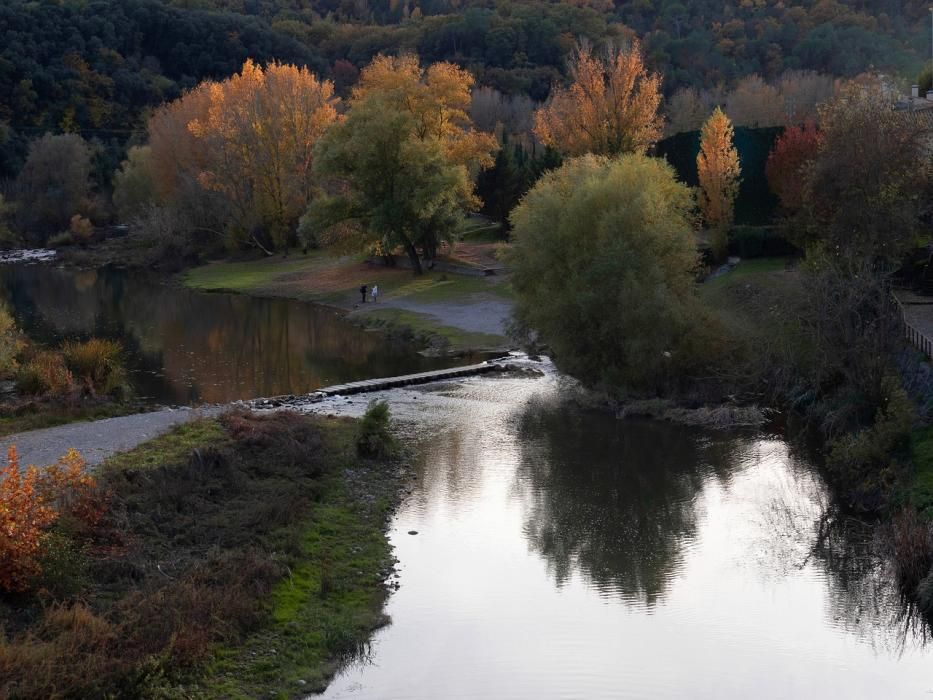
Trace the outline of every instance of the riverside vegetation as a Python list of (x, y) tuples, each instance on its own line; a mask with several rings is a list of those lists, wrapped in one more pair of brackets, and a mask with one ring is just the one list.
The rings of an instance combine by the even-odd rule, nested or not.
[(144, 411), (147, 407), (133, 400), (124, 363), (122, 346), (117, 342), (99, 338), (65, 341), (57, 348), (46, 348), (30, 341), (19, 332), (11, 315), (4, 305), (0, 305), (0, 383), (5, 385), (0, 401), (0, 436), (80, 420), (90, 420)]
[(19, 473), (14, 451), (0, 481), (0, 514), (31, 530), (15, 538), (18, 549), (0, 548), (3, 630), (0, 640), (0, 695), (13, 698), (100, 697), (255, 697), (270, 693), (283, 698), (322, 689), (342, 661), (386, 620), (381, 611), (386, 590), (383, 580), (393, 564), (383, 531), (401, 484), (397, 454), (386, 431), (387, 411), (377, 405), (359, 426), (350, 419), (311, 418), (285, 412), (262, 416), (239, 411), (189, 424), (108, 461), (92, 476), (85, 473), (80, 456), (72, 452), (56, 467)]
[[(784, 231), (804, 255), (789, 270), (761, 267), (696, 286), (694, 280), (699, 268), (692, 230), (690, 196), (667, 165), (644, 156), (644, 146), (573, 159), (543, 177), (513, 212), (513, 245), (508, 258), (514, 268), (517, 332), (552, 349), (554, 362), (617, 405), (660, 398), (693, 408), (726, 403), (780, 408), (800, 416), (823, 441), (826, 476), (835, 489), (839, 512), (883, 517), (891, 529), (890, 541), (905, 591), (933, 615), (933, 540), (926, 499), (929, 465), (928, 437), (930, 386), (928, 360), (905, 346), (892, 286), (896, 271), (904, 278), (909, 253), (930, 243), (929, 217), (933, 212), (933, 170), (929, 156), (933, 124), (918, 115), (893, 112), (882, 93), (853, 85), (820, 109), (819, 137), (785, 142), (774, 152), (773, 178), (799, 178), (797, 191), (784, 186)], [(730, 212), (738, 188), (721, 184), (737, 178), (735, 156), (704, 158), (705, 143), (698, 164), (709, 169), (721, 168), (721, 176), (701, 178), (702, 214), (708, 228), (722, 231), (722, 212)], [(729, 151), (730, 128), (703, 130), (703, 139), (716, 138), (718, 151)], [(854, 134), (867, 144), (856, 152), (849, 148)], [(717, 109), (709, 122), (725, 119)]]

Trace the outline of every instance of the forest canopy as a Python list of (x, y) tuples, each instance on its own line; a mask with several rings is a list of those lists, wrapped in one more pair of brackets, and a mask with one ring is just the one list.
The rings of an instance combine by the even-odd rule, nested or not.
[(606, 0), (497, 0), (143, 0), (64, 2), (53, 0), (7, 0), (0, 5), (0, 122), (8, 122), (20, 136), (50, 131), (80, 131), (83, 135), (125, 140), (142, 126), (144, 112), (206, 79), (221, 80), (237, 72), (247, 58), (262, 64), (273, 60), (307, 67), (344, 90), (354, 82), (355, 72), (380, 53), (417, 52), (425, 62), (451, 61), (471, 71), (478, 82), (508, 94), (524, 93), (541, 102), (565, 70), (566, 60), (578, 40), (621, 45), (640, 36), (648, 68), (665, 76), (663, 90), (670, 96), (678, 87), (729, 85), (751, 73), (773, 81), (788, 69), (807, 69), (839, 76), (851, 76), (872, 67), (899, 74), (916, 74), (926, 55), (926, 3), (843, 0), (719, 3), (708, 0), (686, 3), (668, 0), (616, 3)]

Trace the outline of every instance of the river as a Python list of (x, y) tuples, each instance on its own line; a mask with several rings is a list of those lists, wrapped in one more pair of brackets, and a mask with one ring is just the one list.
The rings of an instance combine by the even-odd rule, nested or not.
[[(428, 700), (472, 698), (921, 698), (933, 694), (933, 654), (926, 627), (905, 609), (869, 527), (848, 519), (826, 527), (827, 488), (807, 457), (779, 436), (758, 432), (712, 433), (662, 423), (626, 421), (569, 408), (560, 401), (561, 381), (545, 362), (543, 377), (489, 376), (386, 393), (405, 440), (418, 455), (411, 490), (392, 521), (390, 534), (399, 562), (399, 588), (387, 601), (392, 622), (340, 673), (323, 697)], [(332, 382), (425, 369), (446, 362), (426, 359), (351, 326), (332, 311), (299, 303), (193, 293), (116, 272), (75, 272), (44, 266), (0, 266), (0, 288), (29, 334), (46, 341), (97, 333), (121, 339), (128, 349), (136, 388), (151, 400), (183, 403), (301, 392)], [(315, 404), (310, 411), (359, 415), (369, 396)]]
[(393, 376), (470, 362), (471, 358), (426, 358), (404, 343), (388, 342), (380, 333), (368, 332), (348, 323), (340, 312), (321, 306), (284, 299), (260, 299), (240, 295), (200, 293), (157, 281), (155, 277), (117, 269), (77, 270), (47, 265), (0, 264), (0, 301), (7, 300), (21, 329), (37, 341), (53, 345), (67, 338), (86, 338), (93, 335), (121, 340), (125, 348), (132, 384), (138, 398), (155, 403), (184, 405), (210, 403), (308, 392), (323, 386), (379, 376)]
[[(419, 456), (413, 488), (392, 522), (391, 537), (400, 561), (399, 590), (391, 595), (387, 609), (393, 624), (378, 632), (364, 657), (349, 665), (324, 694), (324, 698), (432, 699), (657, 698), (921, 698), (933, 693), (933, 650), (926, 645), (927, 630), (902, 606), (885, 559), (876, 552), (870, 530), (851, 520), (834, 526), (825, 539), (817, 535), (829, 494), (809, 461), (778, 436), (756, 433), (710, 433), (663, 423), (620, 421), (603, 414), (571, 410), (561, 404), (557, 379), (551, 373), (540, 379), (479, 377), (454, 384), (385, 394)], [(357, 414), (365, 402), (332, 401), (313, 410)]]

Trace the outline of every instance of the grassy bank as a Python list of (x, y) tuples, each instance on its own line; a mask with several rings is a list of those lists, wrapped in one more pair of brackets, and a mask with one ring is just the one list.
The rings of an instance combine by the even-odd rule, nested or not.
[[(443, 344), (451, 351), (490, 349), (501, 350), (511, 346), (499, 328), (489, 329), (488, 314), (507, 314), (511, 304), (511, 289), (505, 276), (482, 277), (430, 271), (416, 277), (410, 270), (369, 264), (358, 256), (338, 257), (319, 251), (305, 255), (267, 257), (257, 260), (216, 262), (184, 272), (179, 279), (187, 287), (204, 291), (223, 291), (266, 297), (288, 298), (331, 305), (346, 310), (352, 320), (368, 327), (387, 328), (430, 344), (432, 337), (443, 338)], [(362, 284), (379, 286), (379, 303), (361, 304), (359, 288)], [(464, 255), (476, 252), (466, 248)]]
[(356, 450), (357, 422), (343, 419), (316, 419), (285, 413), (265, 417), (233, 412), (218, 419), (193, 422), (103, 464), (98, 473), (99, 484), (111, 494), (108, 514), (92, 532), (66, 527), (52, 533), (67, 554), (45, 559), (42, 577), (30, 592), (0, 597), (0, 697), (292, 697), (323, 688), (340, 663), (364, 643), (373, 629), (383, 624), (384, 578), (392, 563), (384, 528), (399, 491), (399, 469), (393, 462), (359, 458)]

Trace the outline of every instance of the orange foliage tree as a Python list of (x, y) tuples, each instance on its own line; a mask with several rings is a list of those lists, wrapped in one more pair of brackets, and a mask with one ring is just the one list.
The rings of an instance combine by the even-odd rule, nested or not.
[(645, 67), (639, 45), (636, 41), (628, 50), (612, 50), (604, 57), (598, 57), (587, 47), (579, 48), (571, 59), (570, 72), (573, 81), (568, 88), (556, 87), (547, 103), (536, 112), (534, 132), (542, 142), (552, 146), (569, 156), (591, 153), (606, 155), (625, 153), (642, 153), (661, 136), (663, 123), (658, 111), (661, 100), (661, 77), (656, 73), (649, 73)]
[(74, 449), (55, 464), (42, 471), (31, 465), (21, 470), (15, 446), (9, 448), (6, 466), (0, 472), (0, 588), (13, 592), (24, 592), (41, 572), (40, 561), (47, 532), (60, 516), (67, 513), (88, 526), (97, 525), (106, 510), (106, 499), (102, 497), (95, 480), (85, 472), (86, 463)]
[(239, 73), (224, 81), (204, 83), (172, 103), (161, 108), (149, 122), (151, 172), (157, 194), (163, 202), (193, 187), (219, 195), (226, 220), (221, 223), (235, 245), (248, 240), (260, 244), (252, 232), (260, 228), (274, 247), (286, 247), (313, 193), (311, 170), (313, 147), (319, 138), (338, 117), (333, 82), (322, 80), (306, 69), (274, 62), (263, 68), (248, 60)]
[(802, 207), (806, 165), (812, 162), (819, 150), (821, 135), (813, 121), (800, 126), (788, 127), (775, 143), (766, 163), (766, 174), (770, 188), (779, 198), (783, 207), (790, 212)]
[[(733, 128), (729, 119), (721, 109), (717, 107), (701, 129), (701, 145), (697, 160), (698, 176), (700, 187), (700, 208), (707, 226), (719, 232), (724, 236), (734, 217), (734, 205), (738, 192), (741, 172), (738, 154), (733, 144)], [(723, 253), (723, 240), (713, 247), (718, 247), (717, 254)]]
[(375, 95), (397, 110), (409, 113), (414, 119), (414, 136), (422, 140), (432, 138), (440, 141), (451, 164), (467, 166), (471, 171), (492, 166), (494, 153), (499, 149), (495, 135), (476, 130), (469, 114), (472, 101), (471, 90), (475, 81), (471, 73), (451, 63), (438, 62), (423, 69), (416, 55), (407, 54), (396, 57), (379, 55), (361, 72), (360, 81), (352, 92), (351, 107)]

